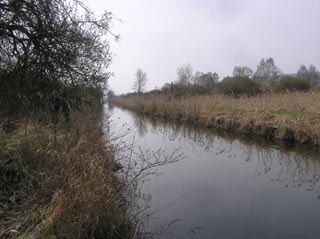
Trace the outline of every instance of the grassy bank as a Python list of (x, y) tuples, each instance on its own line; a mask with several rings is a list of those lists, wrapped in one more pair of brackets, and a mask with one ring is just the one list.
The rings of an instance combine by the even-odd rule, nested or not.
[(77, 114), (72, 117), (69, 125), (61, 124), (54, 128), (50, 125), (36, 124), (23, 120), (17, 124), (17, 129), (13, 133), (0, 133), (0, 238), (134, 238), (137, 234), (137, 223), (130, 214), (127, 199), (131, 189), (127, 182), (119, 176), (115, 176), (114, 169), (114, 147), (95, 120), (88, 115)]
[(168, 96), (140, 96), (121, 97), (113, 99), (114, 104), (145, 114), (156, 117), (195, 124), (206, 127), (227, 130), (240, 135), (254, 135), (264, 137), (268, 139), (286, 140), (315, 145), (320, 145), (320, 94), (315, 92), (305, 93), (296, 93), (268, 94), (252, 97), (240, 97), (238, 98), (219, 95), (211, 96), (196, 96), (181, 98), (175, 98)]

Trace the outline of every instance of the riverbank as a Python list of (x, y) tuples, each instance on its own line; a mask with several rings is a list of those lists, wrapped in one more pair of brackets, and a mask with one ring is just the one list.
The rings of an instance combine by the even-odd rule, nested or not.
[(282, 140), (315, 145), (320, 145), (320, 94), (315, 92), (305, 93), (296, 93), (268, 94), (252, 97), (242, 97), (238, 98), (219, 95), (211, 96), (196, 96), (181, 98), (175, 98), (168, 96), (134, 96), (113, 98), (112, 102), (116, 105), (141, 113), (152, 116), (180, 122), (187, 122), (199, 126), (221, 130), (226, 130), (239, 135), (244, 135), (248, 136), (252, 135), (264, 137), (269, 140)]
[(132, 234), (138, 236), (138, 223), (129, 212), (128, 194), (132, 188), (119, 176), (115, 176), (115, 147), (95, 119), (88, 115), (78, 113), (73, 115), (68, 125), (62, 123), (55, 126), (43, 124), (36, 124), (22, 120), (14, 131), (0, 134), (0, 238), (132, 238)]

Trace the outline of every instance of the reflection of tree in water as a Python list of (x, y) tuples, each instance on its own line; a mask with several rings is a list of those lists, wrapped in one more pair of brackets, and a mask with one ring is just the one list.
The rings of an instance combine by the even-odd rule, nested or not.
[[(165, 122), (157, 120), (149, 120), (152, 126), (152, 132), (156, 134), (162, 134), (165, 140), (174, 141), (178, 141), (182, 146), (191, 149), (193, 153), (205, 151), (211, 154), (220, 155), (225, 155), (229, 158), (242, 158), (244, 161), (256, 164), (256, 175), (265, 175), (271, 179), (269, 181), (280, 182), (286, 186), (294, 188), (298, 187), (302, 187), (306, 190), (311, 191), (320, 192), (320, 150), (311, 146), (290, 144), (281, 142), (268, 142), (260, 138), (249, 139), (239, 138), (227, 133), (214, 133), (210, 130), (198, 127), (192, 127), (185, 125)], [(142, 125), (146, 129), (146, 119), (143, 119), (144, 123)]]
[(296, 152), (285, 152), (280, 150), (270, 149), (259, 149), (255, 152), (255, 156), (257, 165), (257, 174), (264, 174), (268, 176), (272, 181), (276, 181), (281, 182), (286, 184), (286, 187), (303, 187), (307, 189), (305, 190), (320, 192), (320, 162), (318, 154), (313, 155), (311, 156), (306, 154), (302, 155)]
[(219, 137), (211, 132), (202, 129), (196, 128), (187, 127), (183, 125), (176, 124), (165, 122), (159, 122), (154, 120), (151, 121), (152, 127), (152, 132), (156, 134), (163, 134), (164, 140), (173, 141), (177, 141), (184, 145), (188, 145), (190, 149), (194, 152), (201, 150), (201, 151), (212, 152), (216, 150), (217, 146), (221, 145), (221, 143), (217, 143), (217, 141), (221, 141), (223, 138)]
[(134, 124), (137, 129), (137, 131), (140, 137), (142, 137), (148, 132), (147, 123), (148, 123), (146, 119), (142, 116), (128, 111), (128, 113), (130, 113), (132, 118), (134, 122)]
[(256, 175), (266, 175), (271, 181), (283, 183), (287, 187), (295, 188), (300, 187), (308, 191), (314, 191), (318, 193), (320, 192), (320, 159), (319, 148), (304, 145), (279, 143), (275, 144), (271, 142), (263, 142), (260, 140), (256, 145), (254, 142), (250, 141), (241, 140), (241, 146), (237, 150), (246, 161), (256, 164)]

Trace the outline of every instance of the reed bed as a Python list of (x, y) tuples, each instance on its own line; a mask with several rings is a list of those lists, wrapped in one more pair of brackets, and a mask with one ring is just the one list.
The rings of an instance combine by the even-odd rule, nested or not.
[(112, 100), (114, 104), (145, 114), (156, 117), (175, 120), (181, 122), (186, 122), (206, 127), (227, 130), (240, 135), (255, 135), (271, 139), (292, 141), (316, 145), (320, 145), (320, 94), (316, 92), (310, 92), (306, 93), (298, 92), (293, 93), (271, 94), (265, 94), (253, 97), (242, 96), (240, 97), (235, 97), (219, 95), (209, 96), (196, 96), (181, 98), (175, 98), (172, 96), (141, 96), (119, 97)]
[(81, 115), (75, 115), (71, 127), (60, 126), (55, 127), (54, 134), (51, 126), (23, 122), (15, 132), (8, 134), (0, 134), (0, 238), (138, 238), (140, 221), (135, 220), (132, 216), (132, 209), (128, 206), (135, 204), (127, 201), (134, 190), (123, 177), (115, 176), (115, 168), (114, 159), (115, 149), (110, 140), (104, 135), (100, 126), (94, 121)]

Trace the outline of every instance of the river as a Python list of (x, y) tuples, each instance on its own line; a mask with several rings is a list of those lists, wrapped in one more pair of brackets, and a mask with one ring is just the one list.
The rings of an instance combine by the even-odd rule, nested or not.
[(155, 238), (206, 238), (239, 239), (257, 238), (268, 239), (306, 239), (320, 238), (320, 159), (318, 150), (302, 145), (290, 145), (281, 143), (267, 142), (260, 139), (244, 139), (227, 134), (215, 133), (210, 130), (153, 120), (138, 115), (132, 112), (115, 107), (109, 107), (110, 119), (110, 130), (113, 135), (125, 134), (120, 141), (128, 146), (134, 142), (134, 148), (142, 152), (161, 152), (168, 155), (172, 154), (180, 156), (178, 161), (159, 167), (156, 174), (150, 175), (141, 188), (142, 192), (149, 196), (150, 217), (147, 229), (153, 233)]

